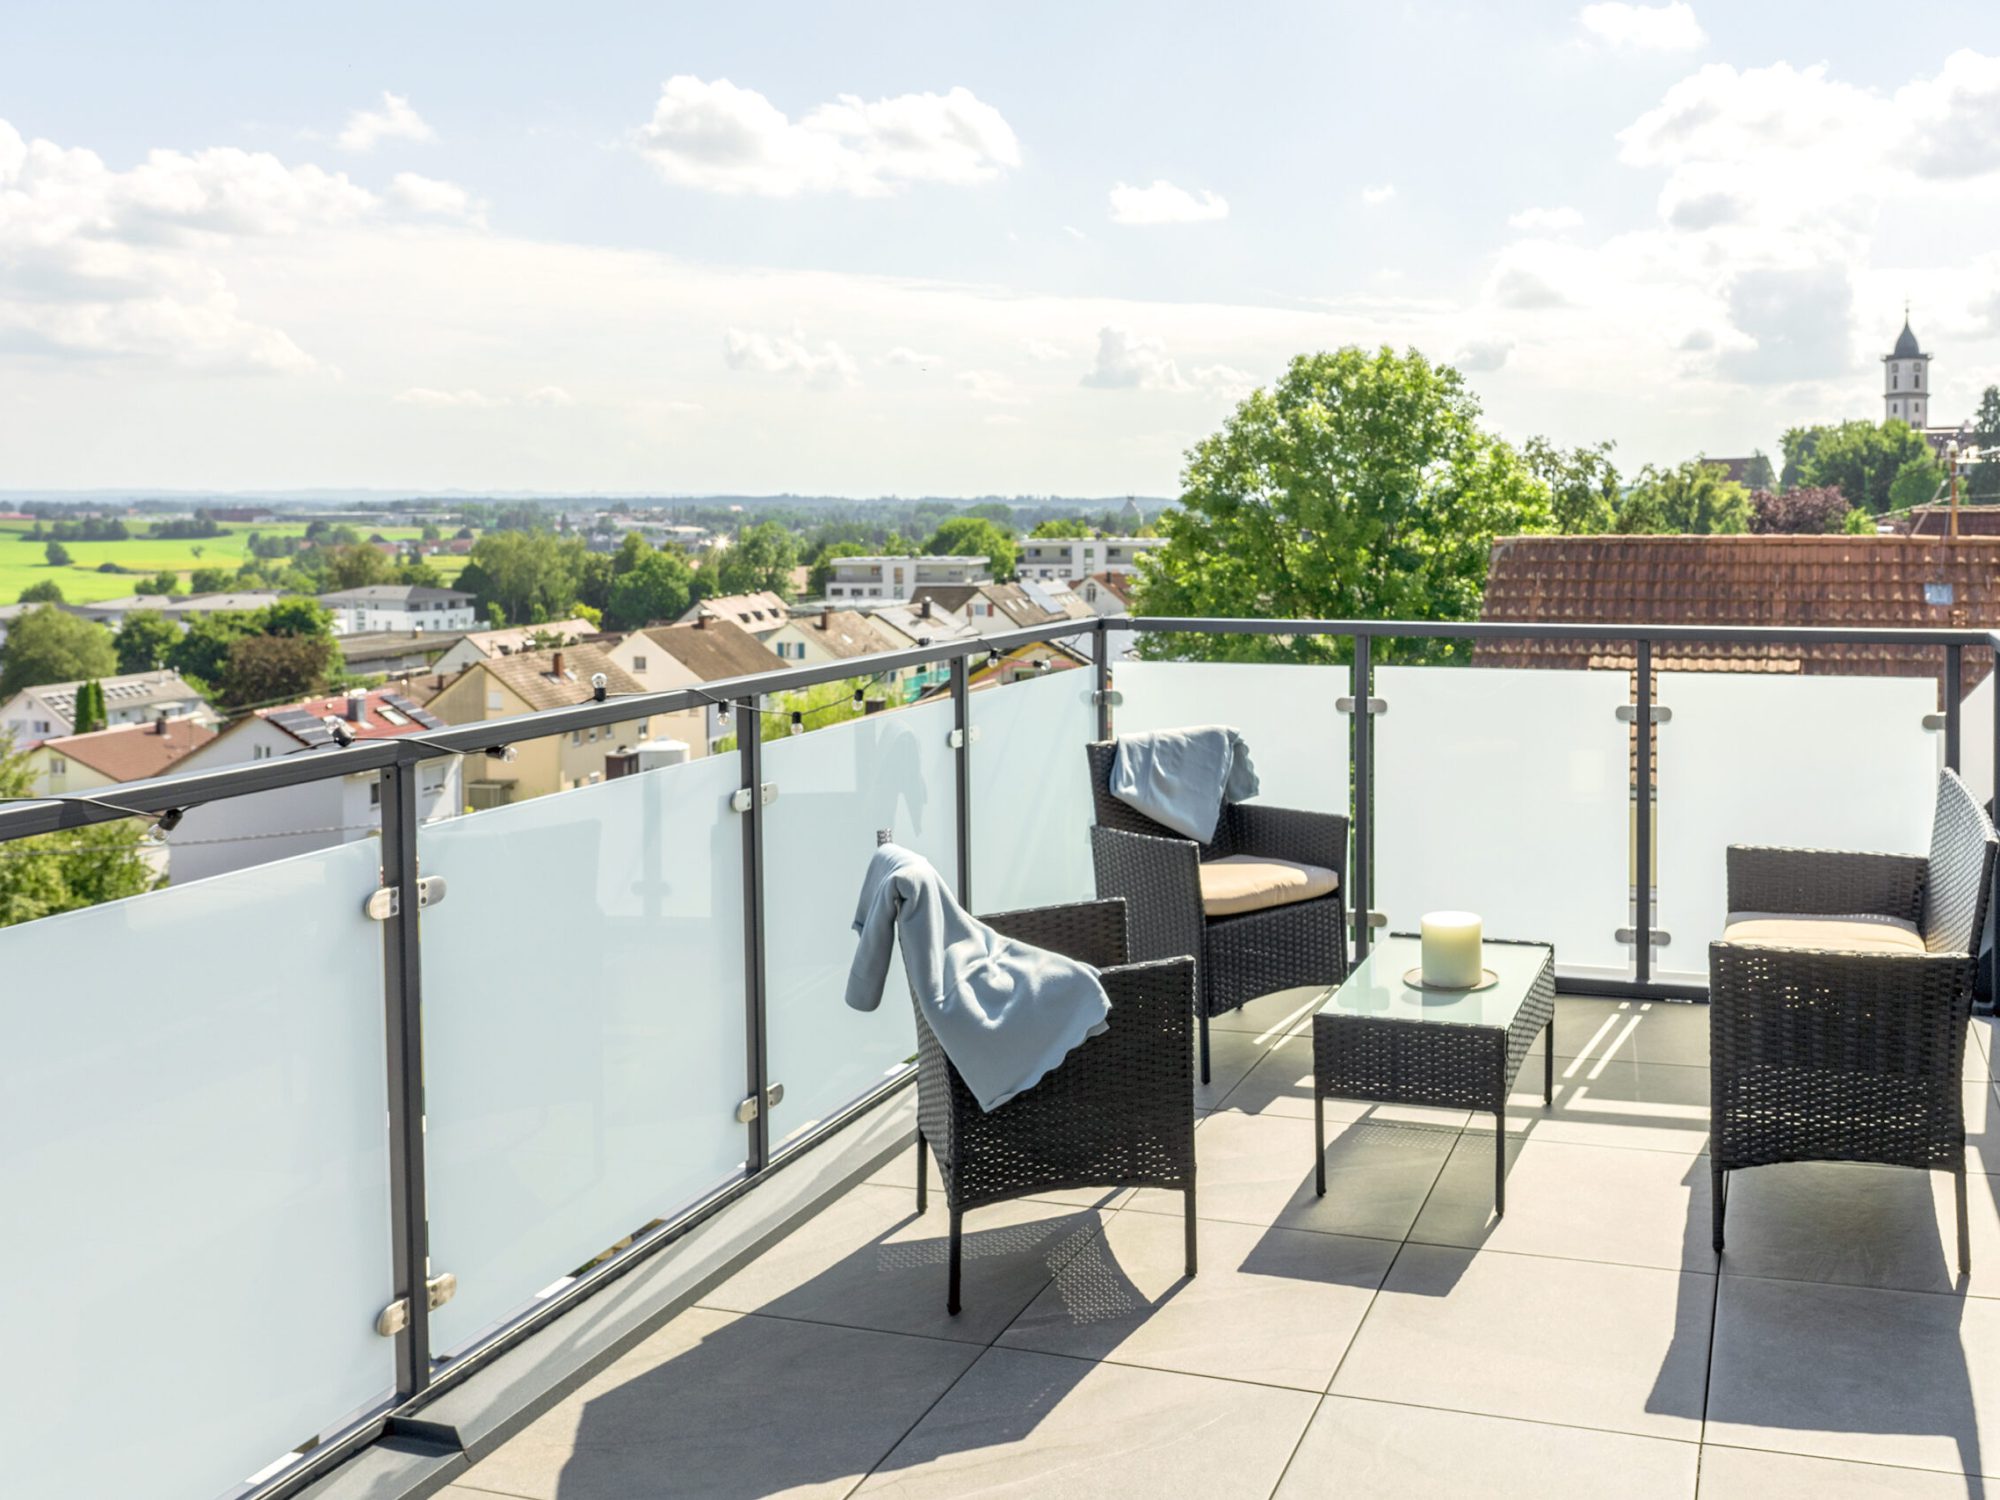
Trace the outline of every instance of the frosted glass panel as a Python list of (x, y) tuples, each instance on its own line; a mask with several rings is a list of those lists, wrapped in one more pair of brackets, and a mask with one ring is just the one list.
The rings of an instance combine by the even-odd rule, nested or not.
[(741, 1174), (747, 1134), (733, 1114), (746, 1089), (742, 821), (727, 805), (740, 780), (736, 756), (724, 754), (425, 827), (419, 840), (424, 872), (445, 878), (448, 898), (422, 915), (431, 1266), (458, 1276), (458, 1296), (432, 1315), (433, 1346), (441, 1352), (463, 1344), (626, 1235)]
[(915, 1053), (914, 1017), (898, 954), (880, 1004), (873, 1013), (850, 1010), (843, 999), (856, 941), (851, 926), (878, 829), (891, 829), (898, 843), (927, 857), (950, 882), (956, 879), (955, 756), (948, 742), (954, 714), (946, 701), (879, 714), (765, 745), (764, 776), (779, 788), (766, 820), (764, 900), (768, 933), (767, 1009), (769, 1076), (784, 1085), (785, 1097), (773, 1112), (773, 1141), (794, 1135), (876, 1086)]
[(8, 1228), (0, 1234), (0, 1493), (9, 1496), (140, 1496), (208, 1500), (385, 1396), (393, 1383), (393, 1344), (371, 1326), (391, 1294), (382, 930), (362, 909), (379, 880), (378, 845), (368, 840), (0, 931), (0, 1211)]
[(970, 721), (979, 730), (971, 751), (973, 899), (979, 912), (994, 912), (1092, 899), (1096, 893), (1088, 832), (1094, 819), (1085, 747), (1095, 736), (1094, 673), (1072, 669), (971, 694)]
[(1375, 671), (1376, 693), (1389, 707), (1376, 723), (1375, 904), (1396, 931), (1414, 931), (1423, 912), (1450, 907), (1478, 912), (1488, 935), (1550, 943), (1560, 969), (1626, 975), (1631, 950), (1615, 941), (1616, 930), (1629, 924), (1630, 730), (1615, 714), (1629, 696), (1629, 678), (1618, 672), (1388, 666)]
[[(1961, 718), (1961, 774), (1967, 785), (1982, 803), (1994, 797), (1994, 676), (1990, 671), (1962, 701)], [(1934, 736), (1937, 746), (1937, 766), (1944, 766), (1944, 736), (1940, 733)], [(1968, 674), (1972, 655), (1967, 652)]]
[(1335, 708), (1337, 700), (1349, 693), (1350, 677), (1347, 667), (1206, 663), (1122, 663), (1115, 668), (1114, 685), (1123, 698), (1113, 712), (1116, 733), (1218, 723), (1237, 728), (1244, 736), (1263, 787), (1258, 801), (1275, 806), (1346, 814), (1349, 810), (1349, 720)]
[(1916, 853), (1927, 848), (1939, 751), (1921, 720), (1935, 710), (1937, 687), (1932, 678), (1797, 677), (1669, 672), (1660, 674), (1658, 700), (1673, 716), (1659, 731), (1658, 816), (1658, 923), (1672, 939), (1658, 955), (1663, 977), (1707, 975), (1707, 944), (1720, 937), (1726, 914), (1725, 850), (1732, 842)]

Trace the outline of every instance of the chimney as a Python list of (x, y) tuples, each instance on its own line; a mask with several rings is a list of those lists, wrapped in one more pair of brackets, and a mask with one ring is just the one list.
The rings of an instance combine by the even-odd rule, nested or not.
[(920, 602), (919, 613), (919, 618), (930, 619), (932, 612), (932, 597), (926, 594)]
[(367, 704), (367, 692), (363, 689), (353, 689), (346, 694), (346, 718), (356, 724), (363, 724), (367, 722), (366, 708)]
[(559, 679), (564, 676), (565, 664), (564, 654), (561, 650), (557, 650), (553, 653), (552, 664), (552, 675)]
[(698, 611), (692, 623), (694, 629), (701, 630), (707, 628), (708, 618), (706, 612)]
[(831, 628), (831, 622), (834, 611), (833, 606), (829, 605), (823, 608), (818, 623), (818, 628), (825, 632)]
[(154, 734), (164, 737), (168, 732), (168, 715), (163, 709), (156, 717), (154, 725)]

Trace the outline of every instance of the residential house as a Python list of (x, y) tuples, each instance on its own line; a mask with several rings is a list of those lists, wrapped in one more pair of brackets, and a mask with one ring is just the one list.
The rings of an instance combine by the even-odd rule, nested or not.
[(432, 665), (437, 673), (450, 676), (479, 661), (531, 650), (581, 643), (598, 635), (598, 627), (585, 619), (578, 617), (544, 624), (512, 627), (465, 633)]
[(135, 612), (152, 611), (183, 624), (196, 617), (222, 612), (253, 612), (274, 603), (283, 595), (274, 591), (230, 591), (190, 595), (131, 595), (84, 604), (63, 606), (68, 612), (113, 630), (121, 628), (126, 618)]
[(829, 604), (817, 611), (788, 619), (784, 626), (767, 638), (765, 644), (789, 666), (845, 661), (899, 649), (906, 643), (901, 635), (877, 629), (868, 613), (857, 609), (837, 609)]
[(988, 558), (978, 555), (948, 555), (940, 556), (858, 556), (833, 559), (827, 595), (828, 599), (909, 601), (920, 588), (931, 586), (946, 587), (991, 581)]
[(1073, 580), (1104, 572), (1129, 574), (1137, 570), (1139, 557), (1166, 544), (1164, 539), (1126, 536), (1087, 538), (1028, 538), (1021, 543), (1016, 569), (1020, 580)]
[(38, 796), (88, 791), (97, 788), (166, 775), (178, 761), (216, 737), (216, 731), (200, 720), (185, 716), (43, 740), (27, 753), (27, 764), (34, 777), (33, 790)]
[(687, 624), (699, 617), (728, 620), (749, 632), (765, 642), (791, 619), (789, 608), (777, 594), (767, 591), (748, 594), (713, 597), (696, 602), (674, 623)]
[(375, 585), (320, 594), (318, 601), (334, 615), (334, 632), (341, 635), (371, 631), (415, 631), (443, 634), (471, 632), (477, 624), (473, 595), (461, 591), (413, 585)]
[[(463, 671), (429, 699), (428, 707), (440, 720), (453, 725), (501, 720), (533, 712), (578, 704), (593, 698), (592, 676), (604, 674), (607, 693), (621, 696), (641, 693), (641, 684), (596, 644), (581, 644), (552, 650), (524, 652), (479, 661)], [(653, 724), (642, 714), (629, 721), (556, 735), (543, 735), (511, 743), (515, 759), (473, 758), (473, 774), (465, 789), (468, 806), (478, 809), (536, 797), (603, 780), (607, 755), (654, 739)]]
[(339, 644), (348, 671), (358, 676), (389, 676), (426, 675), (445, 653), (455, 649), (462, 637), (455, 637), (449, 633), (433, 634), (426, 631), (373, 631), (342, 637)]
[(982, 635), (1094, 616), (1094, 611), (1068, 590), (1052, 594), (1037, 585), (985, 583), (957, 588), (927, 588), (919, 592), (917, 602), (929, 598), (935, 606), (962, 615), (974, 633)]
[[(750, 633), (726, 620), (699, 616), (690, 624), (648, 627), (604, 646), (606, 654), (647, 692), (659, 692), (778, 670), (786, 664)], [(652, 715), (650, 725), (654, 739), (676, 739), (688, 745), (691, 759), (712, 753), (718, 743), (736, 732), (718, 705), (710, 705), (677, 713)]]
[[(206, 804), (190, 809), (178, 826), (167, 833), (173, 881), (178, 884), (378, 835), (383, 781), (378, 771), (362, 771)], [(341, 739), (364, 740), (415, 736), (444, 727), (444, 723), (398, 691), (378, 687), (259, 711), (239, 720), (177, 762), (173, 774), (188, 774), (300, 753), (336, 755)], [(455, 816), (462, 805), (461, 760), (452, 755), (422, 763), (417, 772), (417, 808), (423, 822)]]
[[(197, 717), (207, 724), (217, 720), (202, 696), (175, 671), (158, 670), (97, 679), (104, 692), (107, 728), (168, 718)], [(16, 746), (75, 733), (75, 697), (83, 684), (82, 680), (24, 688), (0, 706), (0, 733), (10, 734)]]
[(1130, 614), (1131, 577), (1129, 573), (1102, 572), (1090, 575), (1076, 582), (1072, 590), (1074, 595), (1101, 617), (1120, 616)]

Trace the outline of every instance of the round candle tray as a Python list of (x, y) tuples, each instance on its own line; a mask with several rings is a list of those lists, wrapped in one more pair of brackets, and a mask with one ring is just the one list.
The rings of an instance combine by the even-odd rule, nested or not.
[(1424, 981), (1420, 965), (1407, 970), (1402, 977), (1404, 983), (1410, 987), (1426, 993), (1445, 995), (1461, 995), (1481, 991), (1497, 985), (1499, 981), (1498, 975), (1489, 968), (1482, 968), (1480, 981), (1474, 985), (1462, 987), (1434, 985)]

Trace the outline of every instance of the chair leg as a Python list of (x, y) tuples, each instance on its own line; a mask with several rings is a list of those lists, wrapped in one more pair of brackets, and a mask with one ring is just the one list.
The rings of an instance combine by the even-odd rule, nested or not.
[(928, 1159), (927, 1143), (921, 1129), (916, 1134), (916, 1209), (919, 1216), (927, 1211), (927, 1193)]
[(1545, 1029), (1544, 1043), (1545, 1055), (1545, 1107), (1552, 1105), (1553, 1085), (1554, 1031), (1552, 1018)]
[(1718, 1255), (1724, 1250), (1724, 1223), (1727, 1185), (1725, 1171), (1711, 1158), (1712, 1240), (1713, 1249)]
[(1198, 1000), (1200, 1008), (1199, 1021), (1200, 1081), (1205, 1085), (1211, 1081), (1210, 1056), (1210, 1041), (1209, 1016), (1207, 1006)]
[(1185, 1248), (1185, 1269), (1187, 1277), (1192, 1278), (1197, 1274), (1197, 1243), (1195, 1193), (1194, 1182), (1190, 1181), (1184, 1192)]
[(1962, 1162), (1954, 1171), (1954, 1190), (1956, 1210), (1958, 1266), (1961, 1279), (1969, 1277), (1970, 1263), (1969, 1230), (1966, 1170)]
[(1326, 1187), (1323, 1096), (1319, 1091), (1316, 1079), (1314, 1089), (1314, 1107), (1316, 1150), (1316, 1194), (1323, 1198), (1326, 1193)]
[(960, 1297), (961, 1239), (962, 1213), (954, 1208), (950, 1213), (949, 1240), (949, 1268), (947, 1309), (949, 1314), (955, 1316), (959, 1314), (961, 1306)]

